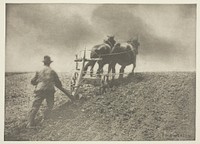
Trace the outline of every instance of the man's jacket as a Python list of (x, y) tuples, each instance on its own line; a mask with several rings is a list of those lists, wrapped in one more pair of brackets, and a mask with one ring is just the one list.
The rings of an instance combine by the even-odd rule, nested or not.
[(57, 74), (54, 70), (47, 66), (44, 66), (44, 67), (41, 71), (37, 72), (36, 73), (34, 77), (31, 81), (31, 84), (36, 86), (34, 91), (35, 93), (46, 92), (50, 92), (54, 93), (55, 91), (55, 87), (53, 86), (56, 86), (58, 88), (62, 88), (62, 84)]

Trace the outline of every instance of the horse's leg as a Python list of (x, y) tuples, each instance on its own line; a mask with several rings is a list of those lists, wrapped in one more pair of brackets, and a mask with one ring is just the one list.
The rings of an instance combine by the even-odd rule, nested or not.
[(91, 64), (91, 61), (89, 61), (85, 66), (83, 70), (83, 75), (84, 77), (86, 73), (88, 68)]
[(112, 63), (109, 63), (108, 68), (108, 76), (112, 68), (112, 64), (111, 66)]
[(120, 69), (119, 79), (122, 79), (123, 77), (124, 70), (126, 66), (124, 66), (122, 65)]
[(93, 75), (93, 69), (96, 62), (97, 61), (91, 61), (90, 76), (92, 77)]
[(134, 74), (134, 70), (136, 66), (136, 57), (135, 55), (133, 63), (132, 74)]
[(108, 78), (110, 74), (111, 69), (112, 71), (112, 79), (114, 79), (115, 71), (115, 67), (116, 63), (110, 62), (108, 68)]
[[(112, 88), (114, 83), (113, 84), (114, 80), (115, 68), (116, 63), (110, 62), (108, 66), (107, 80), (110, 88)], [(110, 73), (112, 69), (112, 78), (110, 77)]]
[(96, 74), (97, 74), (97, 77), (102, 77), (99, 75), (103, 73), (103, 66), (104, 66), (103, 62), (98, 62), (99, 66), (99, 67)]
[(113, 63), (112, 66), (112, 77), (113, 81), (116, 73), (116, 72), (115, 68), (116, 64), (117, 63)]
[(112, 62), (110, 62), (108, 66), (108, 71), (107, 76), (109, 79), (110, 72), (112, 69)]
[(134, 70), (136, 66), (135, 65), (133, 62), (132, 74), (134, 74)]

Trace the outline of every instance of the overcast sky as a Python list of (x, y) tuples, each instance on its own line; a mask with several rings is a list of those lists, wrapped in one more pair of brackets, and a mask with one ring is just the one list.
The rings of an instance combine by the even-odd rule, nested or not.
[(121, 42), (126, 41), (130, 38), (138, 34), (140, 43), (139, 52), (137, 59), (137, 64), (136, 71), (195, 71), (195, 65), (196, 21), (196, 5), (133, 5), (115, 5), (85, 4), (6, 4), (6, 71), (35, 71), (41, 68), (44, 55), (50, 55), (53, 61), (52, 66), (56, 71), (72, 71), (70, 70), (76, 66), (73, 60), (77, 52), (86, 48), (91, 49), (94, 45), (102, 43), (105, 38), (106, 40), (107, 35), (115, 35), (116, 41)]

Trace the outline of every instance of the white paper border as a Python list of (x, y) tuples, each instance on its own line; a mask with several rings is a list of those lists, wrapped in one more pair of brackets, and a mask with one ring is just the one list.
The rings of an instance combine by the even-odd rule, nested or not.
[[(0, 3), (0, 35), (1, 33), (0, 42), (0, 90), (1, 94), (0, 99), (0, 112), (1, 116), (0, 121), (0, 143), (13, 144), (11, 143), (20, 144), (28, 144), (26, 143), (35, 144), (42, 143), (40, 144), (46, 143), (44, 144), (60, 143), (62, 144), (67, 143), (71, 144), (71, 143), (75, 144), (80, 143), (88, 144), (93, 143), (97, 144), (101, 143), (106, 144), (104, 143), (109, 143), (115, 144), (122, 143), (133, 144), (131, 143), (138, 144), (144, 144), (148, 143), (153, 144), (178, 144), (176, 143), (185, 144), (200, 144), (200, 110), (200, 105), (199, 107), (200, 100), (199, 96), (200, 92), (199, 86), (200, 86), (199, 76), (200, 66), (200, 60), (199, 56), (200, 52), (199, 46), (200, 42), (199, 35), (199, 30), (200, 32), (199, 26), (200, 22), (199, 17), (200, 10), (199, 9), (200, 0), (1, 0)], [(5, 92), (5, 32), (6, 28), (5, 21), (5, 4), (7, 3), (92, 3), (96, 4), (105, 3), (111, 3), (124, 4), (128, 3), (137, 4), (197, 4), (197, 14), (196, 35), (196, 124), (195, 141), (36, 141), (27, 141), (4, 141), (4, 106), (5, 98), (4, 100)]]

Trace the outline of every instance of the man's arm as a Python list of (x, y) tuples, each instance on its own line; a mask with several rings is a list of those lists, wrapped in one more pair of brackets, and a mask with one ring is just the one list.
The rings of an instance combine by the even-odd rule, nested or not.
[(36, 72), (35, 75), (31, 80), (31, 84), (33, 85), (37, 85), (39, 83), (37, 82), (38, 76), (38, 72)]
[(62, 89), (62, 84), (56, 72), (54, 70), (54, 78), (55, 86), (60, 89), (61, 87)]
[(70, 92), (64, 88), (63, 89), (62, 84), (56, 72), (55, 73), (55, 80), (54, 78), (55, 82), (55, 86), (65, 94), (73, 101), (74, 99)]
[(73, 102), (74, 98), (70, 93), (69, 91), (62, 87), (58, 89), (60, 89), (65, 95), (67, 95)]

